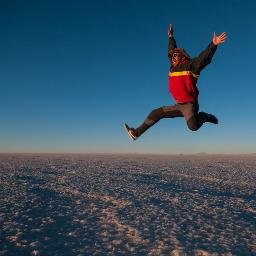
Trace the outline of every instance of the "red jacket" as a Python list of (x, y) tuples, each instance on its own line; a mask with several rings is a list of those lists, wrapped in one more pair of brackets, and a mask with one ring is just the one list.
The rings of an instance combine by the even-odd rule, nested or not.
[[(196, 85), (199, 76), (202, 69), (206, 66), (211, 63), (212, 58), (217, 48), (218, 47), (211, 42), (205, 50), (200, 53), (198, 57), (191, 59), (187, 60), (175, 67), (170, 66), (169, 77), (169, 90), (171, 94), (177, 103), (194, 102), (198, 100), (199, 91)], [(169, 40), (168, 54), (173, 49), (177, 48), (175, 39), (172, 36)], [(169, 55), (170, 60), (171, 62), (171, 56)]]

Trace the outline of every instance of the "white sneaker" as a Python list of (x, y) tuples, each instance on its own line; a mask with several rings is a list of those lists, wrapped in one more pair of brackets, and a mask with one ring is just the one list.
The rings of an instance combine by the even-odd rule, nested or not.
[(124, 127), (129, 137), (134, 141), (138, 138), (137, 137), (134, 133), (135, 129), (134, 128), (130, 128), (125, 122)]

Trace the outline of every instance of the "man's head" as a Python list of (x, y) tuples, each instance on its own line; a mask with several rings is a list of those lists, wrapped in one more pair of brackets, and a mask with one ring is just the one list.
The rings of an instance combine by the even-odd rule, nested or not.
[(171, 60), (172, 66), (174, 66), (174, 67), (178, 65), (186, 60), (190, 60), (192, 58), (189, 55), (184, 49), (180, 48), (176, 48), (170, 52), (169, 53), (168, 55)]

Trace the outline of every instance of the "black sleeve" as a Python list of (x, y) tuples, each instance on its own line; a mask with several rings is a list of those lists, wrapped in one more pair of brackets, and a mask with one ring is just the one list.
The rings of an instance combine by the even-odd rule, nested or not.
[(193, 70), (196, 74), (199, 74), (201, 70), (209, 64), (210, 64), (214, 54), (216, 52), (217, 46), (215, 45), (211, 42), (205, 50), (200, 53), (198, 57), (194, 58), (193, 58), (192, 62), (192, 66)]
[(177, 46), (175, 38), (172, 36), (173, 37), (169, 37), (168, 46), (168, 56), (170, 59), (171, 55), (170, 57), (170, 52), (176, 48), (177, 48)]

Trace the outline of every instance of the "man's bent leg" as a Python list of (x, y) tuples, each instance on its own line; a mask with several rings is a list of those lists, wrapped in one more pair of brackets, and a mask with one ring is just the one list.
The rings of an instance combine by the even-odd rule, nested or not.
[(208, 122), (215, 124), (218, 124), (218, 120), (214, 115), (203, 112), (199, 112), (198, 114), (199, 106), (197, 102), (193, 103), (189, 103), (185, 104), (184, 105), (182, 108), (182, 112), (187, 122), (187, 125), (189, 129), (193, 131), (197, 131), (203, 124), (203, 123)]
[(188, 128), (193, 131), (197, 131), (202, 125), (202, 121), (201, 123), (198, 116), (198, 111), (199, 107), (198, 102), (188, 102), (190, 103), (179, 104), (181, 111), (182, 112), (187, 123)]

